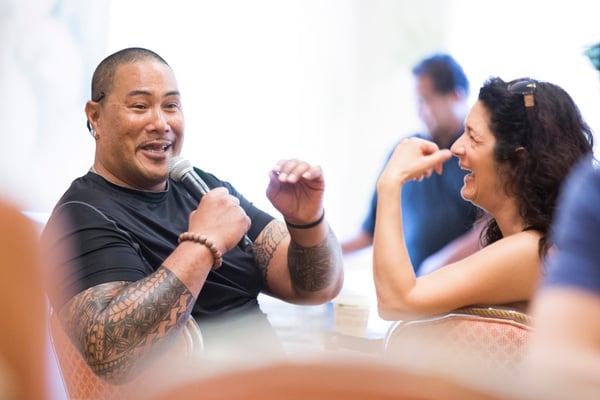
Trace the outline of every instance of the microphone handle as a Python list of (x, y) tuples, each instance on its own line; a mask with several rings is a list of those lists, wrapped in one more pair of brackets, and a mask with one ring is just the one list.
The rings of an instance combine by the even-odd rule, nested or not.
[[(185, 174), (181, 179), (181, 181), (189, 192), (199, 201), (205, 193), (206, 193), (210, 190), (204, 181), (192, 170)], [(253, 244), (249, 237), (245, 233), (237, 246), (242, 250), (247, 253), (251, 253)]]
[(244, 234), (242, 238), (238, 244), (238, 247), (247, 253), (251, 253), (253, 249), (253, 243), (249, 237), (245, 234)]

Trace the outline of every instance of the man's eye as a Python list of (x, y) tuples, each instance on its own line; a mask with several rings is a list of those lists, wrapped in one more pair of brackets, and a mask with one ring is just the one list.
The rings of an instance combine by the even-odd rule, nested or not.
[(144, 104), (135, 104), (134, 103), (133, 108), (140, 109), (145, 109), (148, 107)]

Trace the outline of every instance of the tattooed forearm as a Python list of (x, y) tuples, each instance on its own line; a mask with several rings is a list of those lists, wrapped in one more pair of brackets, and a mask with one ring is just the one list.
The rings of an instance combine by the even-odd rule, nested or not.
[(262, 272), (263, 280), (266, 290), (269, 291), (267, 276), (268, 272), (268, 266), (278, 245), (280, 244), (283, 239), (289, 235), (287, 230), (284, 225), (275, 220), (268, 224), (263, 231), (260, 244), (255, 242), (255, 246), (252, 248), (258, 265)]
[(292, 240), (288, 252), (288, 265), (291, 279), (293, 284), (297, 289), (305, 291), (314, 292), (324, 289), (332, 283), (335, 277), (335, 270), (337, 266), (341, 264), (341, 253), (337, 249), (337, 241), (332, 231), (330, 229), (325, 239), (317, 245), (309, 248), (301, 246)]
[(160, 267), (155, 273), (142, 280), (133, 283), (116, 282), (99, 285), (91, 288), (74, 297), (60, 312), (60, 318), (81, 346), (80, 350), (93, 370), (99, 375), (110, 381), (120, 381), (128, 377), (139, 359), (151, 354), (159, 341), (175, 330), (182, 327), (189, 318), (194, 301), (194, 297), (184, 284), (168, 269)]

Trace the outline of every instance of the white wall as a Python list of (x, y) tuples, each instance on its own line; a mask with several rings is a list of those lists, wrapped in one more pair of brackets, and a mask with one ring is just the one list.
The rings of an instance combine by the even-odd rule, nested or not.
[(83, 109), (88, 90), (91, 73), (98, 59), (106, 50), (106, 26), (108, 1), (80, 2), (76, 0), (1, 0), (0, 5), (0, 87), (2, 91), (0, 98), (0, 135), (2, 146), (2, 153), (0, 157), (0, 195), (16, 202), (24, 209), (44, 213), (48, 213), (72, 179), (81, 174), (90, 166), (93, 153), (91, 137), (86, 133)]
[[(183, 96), (187, 133), (184, 155), (199, 166), (229, 180), (244, 194), (262, 208), (275, 213), (264, 194), (268, 182), (267, 171), (281, 158), (296, 157), (323, 166), (327, 183), (326, 206), (329, 219), (341, 237), (358, 228), (368, 204), (376, 176), (392, 144), (418, 126), (412, 99), (410, 65), (406, 58), (417, 58), (419, 42), (431, 48), (439, 46), (441, 34), (438, 21), (443, 21), (444, 7), (433, 13), (430, 6), (447, 4), (441, 0), (422, 3), (386, 1), (326, 0), (256, 0), (251, 2), (236, 0), (194, 2), (192, 8), (182, 12), (190, 3), (183, 0), (171, 2), (168, 8), (160, 1), (129, 1), (112, 2), (109, 50), (135, 45), (151, 47), (164, 56), (176, 71)], [(143, 22), (161, 20), (164, 28)]]
[(555, 83), (562, 87), (574, 98), (587, 122), (600, 134), (600, 73), (592, 68), (590, 63), (583, 53), (584, 49), (600, 41), (600, 26), (597, 21), (600, 14), (600, 2), (581, 0), (542, 2), (531, 0), (475, 1), (457, 0), (449, 18), (453, 23), (449, 30), (448, 47), (468, 68), (474, 89), (490, 76), (496, 75), (508, 80), (526, 76)]

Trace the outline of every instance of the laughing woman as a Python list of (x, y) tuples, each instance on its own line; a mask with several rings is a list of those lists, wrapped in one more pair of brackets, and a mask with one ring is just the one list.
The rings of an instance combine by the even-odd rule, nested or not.
[[(497, 77), (486, 81), (466, 119), (464, 133), (449, 150), (440, 150), (434, 143), (416, 138), (404, 139), (397, 147), (377, 182), (378, 201), (373, 253), (374, 277), (380, 316), (388, 321), (447, 312), (460, 307), (479, 304), (498, 305), (526, 302), (531, 298), (542, 274), (542, 261), (551, 246), (548, 236), (560, 186), (573, 166), (593, 149), (593, 135), (570, 96), (559, 86), (526, 78), (506, 83)], [(471, 172), (465, 178), (461, 196), (482, 209), (485, 226), (481, 240), (483, 247), (475, 254), (419, 278), (415, 276), (403, 238), (400, 199), (403, 184), (411, 180), (425, 179), (433, 173), (440, 173), (442, 164), (453, 156), (457, 156), (460, 167)]]

